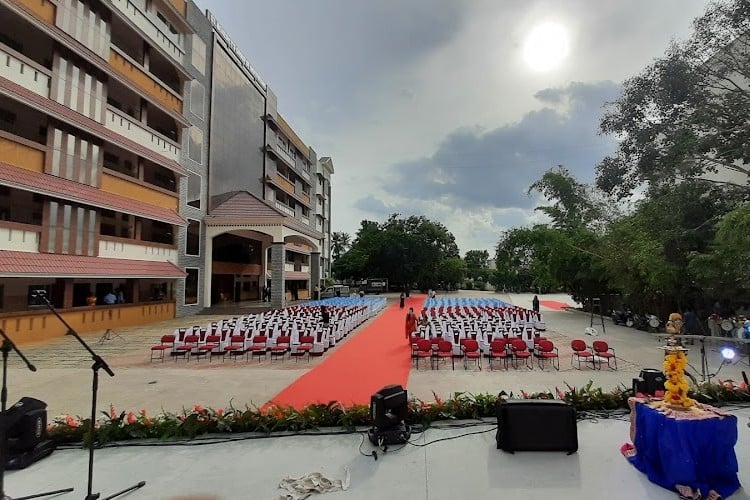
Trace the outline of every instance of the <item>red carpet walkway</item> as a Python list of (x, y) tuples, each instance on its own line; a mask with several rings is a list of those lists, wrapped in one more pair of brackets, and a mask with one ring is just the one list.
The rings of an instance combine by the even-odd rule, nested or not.
[(555, 310), (564, 310), (570, 307), (572, 307), (567, 304), (562, 302), (549, 300), (541, 300), (540, 303), (544, 307)]
[(410, 348), (404, 336), (405, 317), (409, 307), (414, 307), (415, 314), (419, 314), (425, 299), (423, 295), (407, 298), (405, 308), (400, 310), (398, 302), (388, 307), (362, 330), (356, 330), (345, 343), (328, 351), (321, 363), (288, 386), (270, 402), (282, 405), (290, 405), (299, 409), (310, 403), (327, 403), (331, 401), (337, 401), (345, 405), (358, 404), (369, 404), (371, 395), (388, 384), (399, 384), (406, 386), (411, 365)]

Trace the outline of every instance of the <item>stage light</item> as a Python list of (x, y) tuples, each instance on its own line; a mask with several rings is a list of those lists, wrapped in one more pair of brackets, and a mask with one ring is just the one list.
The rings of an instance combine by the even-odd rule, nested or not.
[(408, 413), (408, 399), (407, 392), (401, 385), (390, 385), (383, 388), (371, 397), (370, 413), (373, 423), (373, 427), (368, 433), (369, 438), (372, 443), (379, 446), (390, 444), (406, 443), (410, 436), (410, 427), (404, 423)]
[(723, 360), (727, 362), (732, 361), (735, 357), (736, 353), (735, 350), (729, 347), (725, 347), (721, 349), (721, 353)]

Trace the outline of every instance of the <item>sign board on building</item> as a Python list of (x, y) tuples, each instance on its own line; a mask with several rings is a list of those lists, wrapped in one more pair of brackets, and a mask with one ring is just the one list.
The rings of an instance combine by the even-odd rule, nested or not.
[(267, 89), (266, 83), (262, 80), (249, 62), (242, 53), (237, 45), (232, 40), (212, 13), (208, 10), (206, 10), (206, 15), (208, 19), (215, 31), (221, 38), (226, 46), (232, 53), (235, 58), (260, 86), (265, 90)]

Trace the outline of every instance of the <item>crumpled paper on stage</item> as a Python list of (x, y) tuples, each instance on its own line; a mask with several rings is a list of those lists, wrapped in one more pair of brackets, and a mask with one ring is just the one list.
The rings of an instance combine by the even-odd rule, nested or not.
[(294, 478), (288, 477), (280, 481), (279, 487), (288, 491), (289, 493), (279, 496), (277, 500), (303, 500), (317, 493), (325, 493), (337, 491), (344, 491), (349, 488), (350, 480), (350, 474), (348, 469), (345, 469), (345, 478), (341, 480), (336, 479), (334, 480), (327, 478), (318, 472), (310, 473), (299, 478)]

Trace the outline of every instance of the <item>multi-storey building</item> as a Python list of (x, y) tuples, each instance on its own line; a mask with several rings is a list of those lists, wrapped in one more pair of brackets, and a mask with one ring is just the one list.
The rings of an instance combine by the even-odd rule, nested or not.
[[(0, 5), (0, 273), (0, 327), (36, 338), (65, 331), (52, 317), (31, 309), (31, 290), (45, 289), (51, 302), (64, 313), (72, 325), (88, 329), (158, 320), (175, 316), (175, 283), (184, 279), (185, 272), (177, 267), (176, 234), (187, 223), (179, 213), (178, 188), (186, 172), (181, 163), (183, 130), (188, 124), (183, 116), (183, 90), (190, 77), (184, 67), (184, 42), (191, 37), (183, 0), (114, 0), (110, 1), (46, 0), (1, 0)], [(95, 299), (100, 304), (111, 290), (124, 302), (117, 307), (97, 310), (88, 306)]]
[(277, 99), (210, 12), (206, 15), (213, 29), (210, 37), (203, 40), (211, 55), (211, 112), (207, 172), (208, 193), (206, 203), (204, 254), (203, 305), (259, 299), (266, 288), (270, 288), (271, 304), (277, 307), (288, 301), (309, 298), (316, 284), (320, 283), (321, 250), (325, 247), (324, 223), (331, 219), (328, 211), (324, 222), (317, 215), (318, 199), (316, 195), (318, 164), (316, 152), (303, 142), (277, 110)]
[[(86, 331), (150, 322), (193, 313), (218, 302), (260, 299), (264, 287), (271, 287), (274, 306), (305, 297), (321, 279), (320, 264), (329, 265), (326, 238), (330, 231), (330, 159), (318, 160), (314, 150), (306, 145), (276, 111), (276, 98), (209, 13), (205, 17), (191, 0), (0, 0), (0, 327), (26, 341), (62, 334), (65, 330), (48, 311), (33, 303), (31, 291), (44, 289), (53, 305), (74, 328)], [(107, 293), (114, 292), (118, 304), (104, 304)]]

